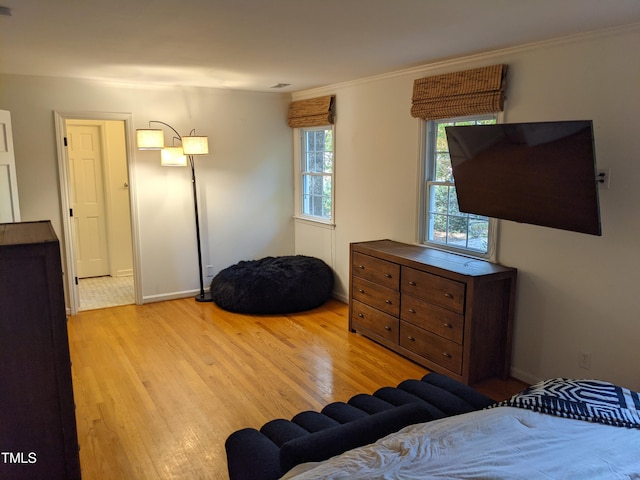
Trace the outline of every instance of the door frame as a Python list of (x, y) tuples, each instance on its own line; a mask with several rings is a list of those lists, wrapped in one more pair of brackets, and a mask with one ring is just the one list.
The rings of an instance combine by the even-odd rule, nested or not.
[[(0, 156), (0, 168), (6, 166), (7, 170), (9, 193), (9, 201), (11, 213), (11, 219), (0, 219), (0, 221), (11, 222), (21, 222), (17, 180), (15, 164), (15, 154), (11, 118), (11, 111), (0, 109), (0, 135), (4, 134), (6, 151), (0, 153), (5, 154)], [(1, 124), (4, 124), (4, 132)], [(0, 149), (3, 146), (0, 141)]]
[(71, 207), (71, 194), (68, 152), (65, 145), (66, 129), (66, 120), (105, 120), (124, 121), (125, 138), (127, 157), (127, 168), (129, 179), (129, 203), (130, 207), (134, 288), (135, 304), (142, 305), (142, 296), (140, 250), (135, 175), (133, 141), (135, 133), (133, 126), (133, 116), (129, 113), (67, 111), (62, 112), (54, 111), (54, 119), (55, 123), (61, 205), (66, 273), (64, 280), (69, 302), (67, 313), (73, 315), (78, 314), (80, 303), (78, 287), (75, 281), (77, 275), (75, 257), (75, 250), (73, 230), (73, 223), (69, 214)]

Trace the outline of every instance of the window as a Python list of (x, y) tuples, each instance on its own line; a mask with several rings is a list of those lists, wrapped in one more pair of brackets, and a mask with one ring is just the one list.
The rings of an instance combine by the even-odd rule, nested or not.
[(334, 198), (333, 194), (334, 174), (334, 132), (331, 126), (324, 127), (304, 128), (300, 129), (301, 137), (301, 148), (300, 152), (301, 166), (300, 191), (301, 195), (300, 214), (303, 217), (327, 223), (333, 222)]
[(479, 257), (488, 258), (493, 256), (495, 249), (493, 245), (494, 240), (495, 220), (483, 216), (464, 213), (459, 210), (449, 154), (445, 126), (462, 125), (493, 124), (497, 122), (495, 115), (487, 115), (441, 120), (430, 120), (426, 122), (425, 177), (422, 194), (424, 208), (422, 213), (421, 238), (422, 243)]

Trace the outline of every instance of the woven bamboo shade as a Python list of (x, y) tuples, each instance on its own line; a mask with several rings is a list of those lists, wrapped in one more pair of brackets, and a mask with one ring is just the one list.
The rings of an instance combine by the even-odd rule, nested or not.
[(320, 126), (334, 124), (334, 96), (324, 96), (310, 99), (302, 100), (291, 102), (289, 107), (288, 122), (289, 126), (295, 128)]
[(412, 116), (428, 120), (492, 113), (503, 111), (504, 103), (504, 95), (508, 65), (503, 64), (423, 78), (415, 80), (414, 87), (411, 112)]

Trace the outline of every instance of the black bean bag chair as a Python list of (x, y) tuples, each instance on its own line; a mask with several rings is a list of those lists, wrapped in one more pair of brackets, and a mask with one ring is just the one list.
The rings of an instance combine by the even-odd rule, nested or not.
[(297, 312), (313, 309), (325, 303), (331, 295), (334, 283), (334, 277), (331, 268), (321, 260), (310, 256), (297, 255), (293, 256), (268, 257), (257, 260), (243, 261), (222, 270), (214, 277), (210, 285), (211, 297), (218, 306), (226, 310), (239, 313), (260, 314), (277, 314)]

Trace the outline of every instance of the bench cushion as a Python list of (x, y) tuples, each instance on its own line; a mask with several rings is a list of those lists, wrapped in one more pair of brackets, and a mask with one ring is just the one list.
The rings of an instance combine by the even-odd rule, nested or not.
[(438, 373), (429, 373), (420, 380), (407, 380), (394, 387), (382, 387), (372, 394), (357, 394), (347, 402), (334, 402), (324, 407), (321, 412), (306, 411), (293, 416), (291, 420), (277, 419), (268, 422), (259, 430), (247, 428), (232, 433), (227, 439), (225, 446), (230, 480), (276, 480), (297, 464), (312, 461), (321, 461), (354, 448), (371, 443), (406, 426), (481, 409), (491, 405), (494, 401), (470, 387)]

